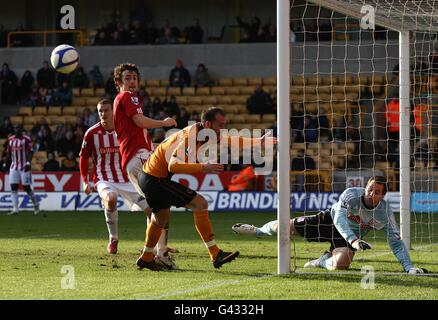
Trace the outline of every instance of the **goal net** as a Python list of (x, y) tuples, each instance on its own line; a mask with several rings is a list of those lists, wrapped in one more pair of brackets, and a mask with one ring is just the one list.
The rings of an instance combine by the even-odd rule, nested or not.
[[(313, 1), (291, 0), (290, 22), (291, 40), (291, 125), (292, 129), (291, 148), (291, 183), (293, 216), (310, 215), (333, 205), (344, 190), (350, 187), (365, 187), (369, 178), (377, 175), (387, 177), (388, 192), (385, 198), (392, 206), (398, 226), (402, 225), (402, 238), (409, 248), (410, 257), (415, 265), (438, 274), (438, 116), (438, 45), (436, 36), (438, 31), (438, 4), (433, 1), (339, 1), (335, 0)], [(404, 271), (388, 245), (384, 231), (370, 230), (364, 238), (374, 249), (355, 254), (351, 269), (359, 271), (363, 265), (370, 265), (378, 272), (395, 273)], [(302, 269), (306, 261), (317, 258), (331, 246), (327, 243), (308, 243), (294, 236), (296, 251), (293, 267), (298, 271), (319, 271), (323, 269)], [(407, 70), (404, 58), (400, 60), (400, 31), (407, 36), (409, 52)], [(410, 199), (404, 218), (400, 219), (400, 199)], [(400, 87), (400, 76), (405, 81)]]

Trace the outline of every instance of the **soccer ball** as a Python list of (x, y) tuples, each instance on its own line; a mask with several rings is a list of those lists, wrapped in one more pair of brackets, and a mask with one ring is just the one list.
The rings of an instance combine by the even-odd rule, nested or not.
[(79, 63), (79, 54), (77, 50), (73, 47), (69, 45), (64, 44), (60, 45), (53, 49), (50, 60), (54, 69), (59, 72), (65, 74), (71, 73), (75, 70)]

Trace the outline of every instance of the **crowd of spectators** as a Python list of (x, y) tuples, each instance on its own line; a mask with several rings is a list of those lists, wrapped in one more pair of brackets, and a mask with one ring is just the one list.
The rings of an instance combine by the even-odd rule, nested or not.
[(98, 29), (94, 41), (94, 45), (115, 45), (162, 44), (180, 44), (184, 43), (191, 44), (199, 44), (204, 42), (204, 32), (200, 24), (199, 19), (195, 18), (191, 24), (182, 29), (172, 25), (167, 19), (161, 28), (158, 28), (153, 20), (145, 22), (138, 20), (132, 20), (127, 27), (121, 22), (113, 21)]

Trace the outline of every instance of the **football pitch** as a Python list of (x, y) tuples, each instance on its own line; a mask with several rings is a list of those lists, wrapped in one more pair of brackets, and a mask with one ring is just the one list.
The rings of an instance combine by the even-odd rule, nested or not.
[[(180, 270), (160, 272), (153, 272), (146, 269), (138, 271), (135, 266), (135, 262), (143, 245), (146, 219), (143, 214), (123, 212), (119, 213), (119, 254), (113, 255), (106, 254), (107, 232), (102, 212), (49, 212), (47, 217), (35, 216), (29, 212), (23, 212), (16, 216), (0, 215), (0, 299), (203, 299), (240, 300), (351, 299), (438, 299), (438, 276), (411, 276), (399, 274), (403, 269), (390, 251), (384, 237), (372, 234), (367, 237), (374, 246), (373, 250), (357, 254), (349, 271), (336, 273), (328, 272), (321, 269), (301, 269), (305, 261), (319, 257), (329, 244), (309, 243), (296, 238), (296, 261), (298, 272), (283, 276), (277, 276), (276, 237), (258, 238), (233, 234), (231, 227), (234, 223), (243, 222), (259, 225), (276, 218), (275, 213), (210, 213), (219, 246), (225, 250), (239, 250), (241, 254), (239, 258), (217, 270), (213, 268), (204, 245), (201, 241), (194, 227), (192, 214), (180, 212), (172, 214), (169, 238), (169, 246), (177, 248), (180, 252), (174, 255)], [(438, 274), (438, 238), (421, 237), (424, 228), (436, 227), (438, 219), (412, 230), (413, 235), (424, 240), (416, 245), (419, 249), (412, 251), (413, 263)], [(371, 266), (376, 270), (374, 288), (363, 286), (366, 274), (361, 272), (362, 266)], [(292, 243), (292, 265), (294, 252)]]

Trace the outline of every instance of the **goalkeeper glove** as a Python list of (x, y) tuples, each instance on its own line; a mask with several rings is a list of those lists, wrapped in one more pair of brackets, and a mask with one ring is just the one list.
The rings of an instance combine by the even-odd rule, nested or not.
[(428, 273), (428, 270), (424, 268), (419, 268), (413, 267), (409, 269), (408, 273), (411, 274), (419, 274)]
[(368, 243), (360, 239), (355, 239), (351, 244), (355, 251), (359, 251), (363, 250), (372, 249), (372, 246)]

